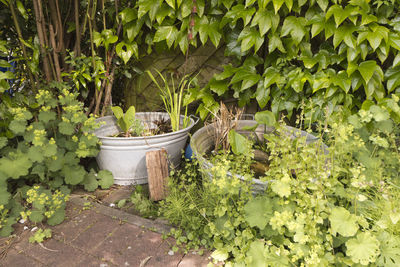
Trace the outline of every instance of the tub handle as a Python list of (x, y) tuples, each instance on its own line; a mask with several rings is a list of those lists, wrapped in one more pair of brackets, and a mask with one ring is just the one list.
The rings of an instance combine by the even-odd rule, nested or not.
[(199, 122), (200, 118), (194, 115), (191, 115), (188, 117), (194, 120), (194, 125), (195, 125)]

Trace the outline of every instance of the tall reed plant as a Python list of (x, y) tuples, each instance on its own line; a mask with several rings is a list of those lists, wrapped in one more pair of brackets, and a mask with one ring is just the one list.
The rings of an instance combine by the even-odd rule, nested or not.
[[(166, 111), (169, 115), (171, 122), (171, 126), (173, 131), (177, 131), (184, 128), (189, 127), (190, 119), (187, 115), (187, 104), (183, 103), (184, 94), (190, 87), (194, 81), (194, 78), (191, 78), (187, 75), (183, 76), (179, 82), (177, 84), (172, 73), (171, 73), (170, 77), (170, 81), (157, 70), (156, 71), (162, 80), (164, 85), (162, 86), (158, 83), (156, 79), (151, 72), (152, 71), (147, 70), (146, 72), (159, 89), (161, 93), (161, 97), (163, 101)], [(182, 124), (180, 120), (181, 112), (184, 107), (184, 114), (181, 114), (184, 116)]]

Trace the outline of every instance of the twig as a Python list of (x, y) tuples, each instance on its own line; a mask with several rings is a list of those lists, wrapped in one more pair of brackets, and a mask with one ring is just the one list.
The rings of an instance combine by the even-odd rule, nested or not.
[(58, 252), (60, 250), (53, 250), (46, 247), (41, 243), (38, 243), (42, 248), (48, 251), (54, 252)]

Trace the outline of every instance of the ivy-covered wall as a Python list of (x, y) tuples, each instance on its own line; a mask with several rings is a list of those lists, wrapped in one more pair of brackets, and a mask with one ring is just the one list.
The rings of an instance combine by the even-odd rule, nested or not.
[[(139, 56), (141, 50), (179, 48), (184, 55), (190, 45), (197, 47), (206, 44), (209, 39), (216, 47), (224, 46), (224, 54), (234, 58), (232, 64), (224, 65), (224, 71), (210, 80), (207, 86), (198, 91), (192, 91), (192, 97), (203, 101), (198, 110), (203, 118), (210, 111), (218, 108), (217, 96), (232, 96), (238, 99), (240, 105), (246, 105), (252, 99), (256, 99), (261, 108), (270, 108), (277, 114), (283, 111), (290, 115), (305, 102), (310, 108), (305, 112), (312, 112), (314, 118), (321, 116), (326, 110), (331, 111), (341, 105), (351, 108), (360, 108), (362, 104), (370, 105), (372, 100), (384, 103), (387, 95), (397, 91), (400, 81), (400, 31), (399, 0), (379, 1), (353, 0), (349, 1), (309, 0), (216, 0), (209, 1), (198, 0), (138, 0), (134, 6), (123, 10), (121, 16), (124, 23), (124, 41), (133, 45), (139, 44)], [(388, 104), (387, 108), (397, 119), (400, 113)]]

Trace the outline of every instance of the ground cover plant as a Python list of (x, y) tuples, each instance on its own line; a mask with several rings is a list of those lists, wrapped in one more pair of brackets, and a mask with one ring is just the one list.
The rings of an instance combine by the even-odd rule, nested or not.
[(72, 187), (80, 184), (86, 189), (92, 191), (98, 187), (107, 188), (113, 184), (113, 177), (108, 171), (101, 171), (96, 176), (93, 171), (89, 172), (79, 163), (83, 159), (95, 156), (98, 152), (98, 140), (92, 132), (97, 126), (94, 117), (88, 118), (83, 109), (83, 103), (77, 100), (78, 94), (67, 89), (66, 85), (56, 82), (52, 87), (40, 89), (35, 95), (17, 93), (12, 97), (3, 95), (0, 105), (0, 115), (2, 119), (0, 141), (0, 199), (1, 215), (0, 234), (7, 237), (12, 231), (12, 226), (21, 216), (35, 223), (45, 221), (52, 225), (60, 223), (64, 220), (65, 201)]
[[(222, 261), (228, 266), (353, 266), (361, 265), (382, 266), (397, 266), (400, 259), (400, 246), (397, 199), (400, 192), (398, 170), (399, 164), (398, 129), (388, 115), (388, 111), (375, 112), (378, 106), (372, 106), (346, 119), (333, 118), (330, 122), (320, 126), (318, 131), (322, 140), (329, 145), (329, 154), (320, 153), (319, 145), (306, 145), (303, 138), (292, 140), (284, 138), (286, 130), (278, 128), (277, 133), (267, 135), (269, 156), (269, 169), (258, 179), (268, 183), (267, 190), (255, 194), (252, 190), (252, 180), (254, 176), (250, 169), (242, 167), (246, 160), (226, 154), (218, 154), (212, 169), (204, 170), (194, 164), (190, 165), (171, 181), (170, 192), (161, 209), (161, 213), (179, 228), (172, 232), (180, 244), (185, 244), (187, 248), (211, 247), (216, 249), (211, 256), (216, 260)], [(228, 176), (227, 171), (243, 175), (244, 181)], [(201, 175), (201, 171), (207, 171), (208, 175)], [(209, 179), (210, 172), (213, 178)]]

